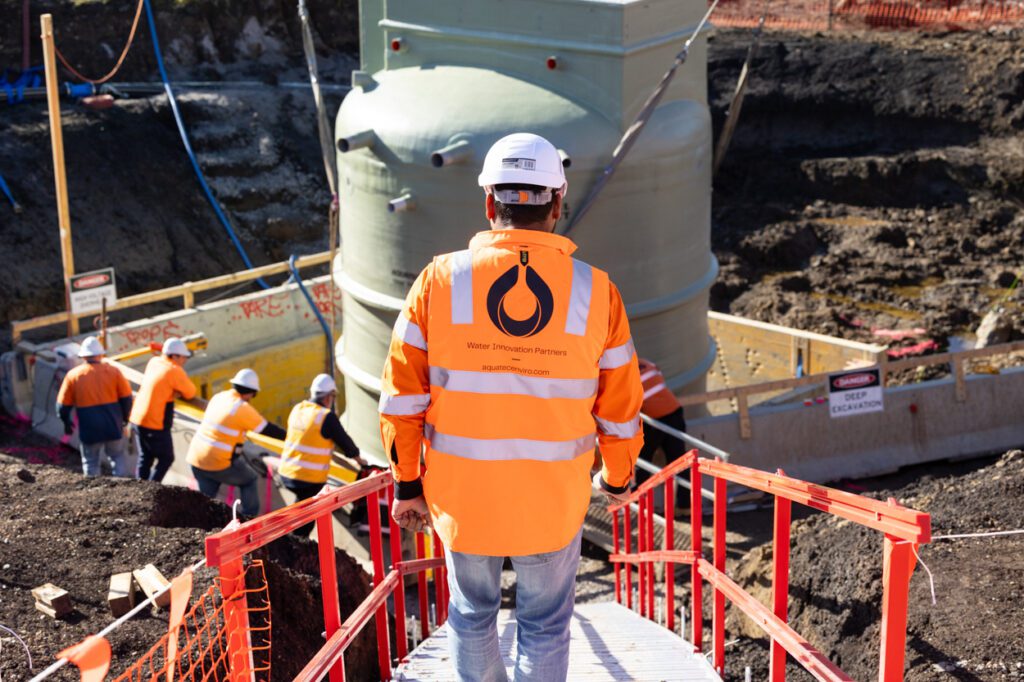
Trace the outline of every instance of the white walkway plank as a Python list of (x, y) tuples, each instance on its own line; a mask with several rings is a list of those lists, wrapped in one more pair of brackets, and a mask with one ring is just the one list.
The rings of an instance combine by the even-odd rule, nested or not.
[[(721, 681), (704, 656), (692, 653), (692, 645), (666, 629), (613, 602), (577, 606), (572, 620), (570, 658), (568, 681), (599, 682), (633, 680), (646, 682)], [(397, 680), (432, 682), (454, 680), (447, 647), (447, 627), (442, 627), (416, 649), (396, 672)], [(510, 681), (512, 680), (516, 645), (515, 611), (504, 610), (499, 613), (498, 630), (501, 650)]]

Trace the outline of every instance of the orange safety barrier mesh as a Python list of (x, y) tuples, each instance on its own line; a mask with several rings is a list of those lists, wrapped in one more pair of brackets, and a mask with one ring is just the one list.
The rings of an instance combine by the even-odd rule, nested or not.
[(862, 30), (878, 28), (901, 29), (978, 30), (997, 25), (1024, 25), (1024, 0), (969, 0), (965, 3), (949, 0), (804, 0), (768, 3), (752, 0), (722, 0), (711, 21), (718, 27), (754, 28), (764, 13), (766, 28), (797, 30)]
[[(171, 632), (160, 639), (147, 653), (112, 682), (151, 682), (243, 679), (270, 680), (271, 612), (267, 582), (262, 561), (254, 560), (242, 572), (243, 589), (234, 589), (218, 576), (216, 583), (203, 593), (183, 615), (176, 628), (172, 612)], [(229, 617), (225, 612), (240, 604), (244, 604), (246, 628), (234, 631), (225, 626)]]

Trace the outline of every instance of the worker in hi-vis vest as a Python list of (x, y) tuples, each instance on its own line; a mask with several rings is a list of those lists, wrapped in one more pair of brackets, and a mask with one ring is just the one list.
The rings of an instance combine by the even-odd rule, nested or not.
[(78, 355), (85, 361), (68, 372), (63, 379), (57, 398), (58, 413), (64, 425), (64, 433), (69, 436), (75, 428), (71, 418), (72, 409), (77, 412), (80, 448), (84, 475), (94, 477), (101, 474), (101, 458), (104, 453), (111, 462), (113, 475), (123, 477), (130, 476), (128, 460), (125, 452), (124, 433), (132, 403), (132, 392), (127, 380), (118, 369), (104, 361), (105, 349), (97, 338), (89, 336), (82, 342)]
[[(438, 256), (420, 273), (398, 315), (384, 371), (380, 406), (383, 445), (396, 480), (395, 521), (417, 531), (429, 523), (440, 534), (449, 571), (449, 643), (458, 680), (505, 680), (495, 620), (501, 602), (500, 576), (504, 557), (509, 556), (517, 575), (518, 646), (515, 680), (565, 680), (582, 524), (591, 500), (595, 445), (600, 445), (602, 467), (593, 484), (614, 500), (626, 499), (643, 436), (639, 416), (643, 394), (623, 300), (606, 273), (570, 256), (576, 246), (565, 237), (553, 234), (568, 186), (558, 151), (543, 137), (519, 132), (497, 141), (486, 154), (479, 184), (491, 230), (473, 236), (468, 249)], [(421, 467), (421, 445), (425, 445), (425, 468)]]
[[(672, 428), (682, 432), (687, 431), (683, 408), (678, 399), (666, 386), (663, 374), (654, 362), (640, 357), (639, 361), (640, 377), (644, 388), (642, 410), (644, 414)], [(687, 450), (686, 443), (681, 439), (644, 422), (644, 444), (639, 457), (647, 462), (651, 462), (659, 446), (664, 452), (666, 465), (681, 457)], [(639, 467), (636, 473), (636, 485), (640, 484), (649, 478), (650, 474)], [(690, 471), (686, 470), (682, 475), (688, 479)]]
[[(359, 460), (360, 454), (359, 450), (342, 426), (333, 409), (338, 389), (333, 378), (325, 373), (315, 376), (310, 387), (310, 398), (294, 406), (288, 418), (284, 449), (278, 471), (283, 486), (295, 494), (297, 502), (309, 499), (321, 490), (327, 481), (334, 447), (338, 448), (348, 457)], [(293, 531), (298, 536), (308, 536), (316, 523), (311, 522)]]
[(287, 433), (281, 427), (266, 421), (250, 403), (260, 389), (259, 379), (255, 371), (247, 368), (238, 371), (231, 380), (231, 388), (216, 394), (209, 401), (203, 419), (190, 444), (187, 459), (200, 491), (209, 497), (216, 497), (221, 484), (238, 487), (241, 501), (241, 510), (244, 515), (254, 517), (259, 514), (258, 476), (240, 454), (248, 430), (282, 440)]
[(184, 366), (192, 354), (183, 341), (173, 337), (165, 340), (162, 345), (161, 354), (151, 359), (148, 363), (130, 415), (130, 419), (140, 452), (137, 469), (138, 477), (143, 480), (162, 481), (175, 458), (171, 431), (174, 417), (174, 400), (177, 395), (188, 401), (196, 397), (197, 390), (185, 371)]

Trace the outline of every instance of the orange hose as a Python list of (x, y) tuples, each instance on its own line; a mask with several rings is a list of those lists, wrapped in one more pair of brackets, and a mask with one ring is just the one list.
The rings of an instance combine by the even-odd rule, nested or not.
[(134, 39), (141, 15), (143, 7), (143, 0), (139, 0), (129, 36), (118, 60), (111, 70), (104, 77), (97, 79), (91, 79), (86, 77), (80, 73), (71, 65), (58, 48), (55, 48), (56, 55), (63, 66), (76, 77), (83, 81), (96, 85), (104, 83), (114, 76), (121, 67), (129, 52)]

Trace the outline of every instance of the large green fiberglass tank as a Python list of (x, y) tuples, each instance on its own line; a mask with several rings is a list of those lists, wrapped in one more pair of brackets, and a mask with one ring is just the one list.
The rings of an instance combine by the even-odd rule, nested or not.
[[(336, 122), (342, 252), (336, 265), (336, 282), (343, 292), (343, 335), (337, 350), (346, 390), (345, 426), (366, 453), (380, 453), (377, 411), (381, 372), (395, 319), (415, 275), (438, 253), (463, 249), (473, 234), (489, 228), (476, 180), (484, 155), (493, 142), (511, 132), (532, 132), (546, 137), (564, 153), (568, 183), (568, 218), (610, 159), (617, 142), (698, 23), (707, 5), (699, 0), (361, 0), (361, 70), (353, 74), (353, 88), (341, 106)], [(675, 391), (701, 390), (715, 351), (707, 327), (707, 291), (717, 274), (717, 264), (709, 248), (711, 132), (706, 100), (706, 47), (703, 39), (697, 41), (638, 141), (588, 214), (569, 235), (580, 246), (576, 256), (608, 272), (625, 299), (638, 354), (657, 362)]]

